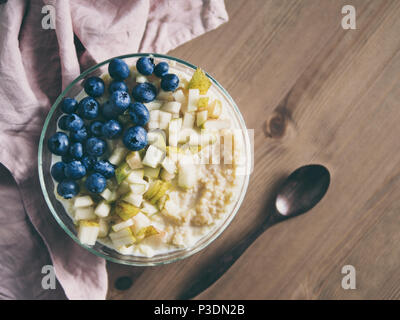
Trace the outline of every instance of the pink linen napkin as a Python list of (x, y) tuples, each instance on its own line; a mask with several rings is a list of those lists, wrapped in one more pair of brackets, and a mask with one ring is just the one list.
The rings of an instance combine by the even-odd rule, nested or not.
[[(164, 53), (187, 41), (217, 27), (228, 20), (223, 0), (68, 0), (12, 0), (0, 5), (0, 163), (5, 167), (0, 166), (0, 299), (56, 299), (66, 297), (70, 299), (104, 299), (107, 291), (107, 279), (105, 261), (88, 252), (73, 242), (57, 224), (48, 209), (41, 193), (37, 173), (37, 154), (38, 142), (43, 123), (52, 103), (66, 85), (92, 64), (117, 55), (138, 52), (155, 52)], [(41, 267), (45, 264), (53, 264), (58, 281), (56, 290), (43, 290), (41, 286)], [(55, 9), (55, 29), (42, 29), (42, 20), (48, 12), (45, 5)]]

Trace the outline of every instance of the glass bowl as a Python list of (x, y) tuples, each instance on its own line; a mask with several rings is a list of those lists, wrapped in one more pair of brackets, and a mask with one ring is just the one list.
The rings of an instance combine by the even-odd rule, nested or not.
[[(72, 220), (61, 203), (54, 194), (54, 183), (50, 173), (52, 154), (48, 151), (47, 144), (48, 138), (57, 131), (57, 120), (62, 113), (61, 109), (59, 105), (64, 97), (76, 97), (83, 89), (82, 84), (85, 79), (91, 76), (99, 76), (107, 71), (107, 66), (111, 59), (109, 59), (94, 66), (85, 71), (68, 86), (60, 95), (52, 106), (46, 119), (44, 125), (40, 138), (38, 153), (38, 164), (39, 176), (42, 192), (48, 206), (55, 219), (64, 231), (75, 241), (81, 246), (98, 256), (115, 263), (137, 266), (151, 266), (169, 263), (188, 257), (201, 250), (214, 241), (224, 230), (230, 223), (238, 211), (246, 192), (249, 181), (249, 176), (252, 164), (252, 153), (249, 135), (242, 116), (236, 104), (227, 92), (217, 81), (207, 74), (215, 86), (216, 91), (220, 97), (225, 100), (225, 105), (229, 106), (229, 111), (232, 119), (237, 125), (240, 130), (243, 140), (243, 168), (245, 169), (235, 202), (231, 206), (232, 209), (224, 215), (223, 221), (216, 227), (197, 241), (193, 246), (166, 253), (158, 254), (151, 257), (124, 255), (117, 252), (117, 251), (98, 242), (93, 246), (88, 246), (80, 243), (77, 237), (77, 230)], [(152, 54), (157, 61), (165, 61), (171, 64), (175, 64), (174, 68), (184, 72), (184, 70), (193, 72), (197, 67), (185, 61), (165, 55), (157, 54)], [(130, 66), (134, 64), (138, 58), (150, 55), (147, 53), (141, 54), (130, 54), (117, 57), (126, 61)]]

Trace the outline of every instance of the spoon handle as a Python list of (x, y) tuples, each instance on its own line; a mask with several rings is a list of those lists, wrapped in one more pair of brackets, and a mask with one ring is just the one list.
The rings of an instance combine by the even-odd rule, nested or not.
[(207, 266), (206, 266), (205, 270), (202, 270), (200, 276), (199, 274), (179, 298), (183, 300), (192, 299), (210, 286), (222, 276), (236, 261), (246, 250), (266, 229), (280, 221), (275, 214), (272, 214), (257, 229), (253, 231), (247, 236), (243, 238), (229, 250), (228, 250)]

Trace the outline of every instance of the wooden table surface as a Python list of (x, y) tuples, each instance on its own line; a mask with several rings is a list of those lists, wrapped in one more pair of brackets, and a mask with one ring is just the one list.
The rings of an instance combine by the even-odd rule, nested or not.
[[(308, 163), (322, 163), (330, 169), (332, 178), (330, 189), (321, 203), (307, 214), (277, 225), (267, 230), (245, 253), (228, 272), (198, 298), (209, 299), (400, 299), (400, 20), (400, 0), (225, 0), (231, 21), (221, 27), (174, 50), (170, 54), (189, 61), (203, 68), (215, 77), (228, 90), (239, 106), (248, 127), (255, 130), (254, 169), (247, 194), (241, 208), (229, 228), (209, 247), (188, 259), (164, 266), (141, 268), (109, 264), (109, 299), (175, 299), (202, 269), (252, 230), (263, 220), (266, 199), (270, 198), (277, 183), (295, 168)], [(343, 30), (341, 7), (351, 3), (356, 9), (356, 30)], [(356, 271), (356, 290), (344, 290), (341, 285), (343, 265), (353, 265)], [(114, 289), (115, 280), (122, 276), (130, 276), (134, 283), (127, 291)]]

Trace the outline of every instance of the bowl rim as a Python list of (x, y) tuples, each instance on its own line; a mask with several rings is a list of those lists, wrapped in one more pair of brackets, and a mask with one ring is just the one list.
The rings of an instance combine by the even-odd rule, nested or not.
[[(64, 223), (57, 213), (50, 200), (45, 183), (42, 163), (43, 161), (42, 156), (44, 145), (44, 140), (48, 126), (53, 115), (61, 101), (70, 89), (89, 74), (104, 65), (108, 64), (111, 60), (116, 59), (137, 58), (151, 55), (156, 58), (171, 60), (182, 64), (196, 71), (196, 66), (186, 61), (169, 55), (154, 53), (135, 53), (133, 54), (127, 54), (113, 57), (97, 64), (85, 70), (64, 89), (52, 105), (48, 113), (43, 126), (40, 137), (38, 151), (38, 171), (40, 184), (43, 196), (50, 211), (57, 222), (64, 231), (80, 246), (99, 257), (114, 263), (133, 266), (154, 266), (172, 263), (189, 257), (205, 248), (217, 239), (230, 224), (241, 206), (248, 189), (251, 171), (249, 160), (247, 159), (247, 171), (240, 194), (232, 211), (227, 219), (223, 221), (220, 225), (213, 230), (213, 234), (205, 242), (200, 245), (196, 246), (196, 244), (188, 250), (185, 251), (182, 256), (173, 257), (162, 261), (157, 261), (137, 262), (125, 260), (121, 260), (117, 258), (106, 255), (90, 246), (81, 243), (77, 237)], [(237, 105), (233, 99), (220, 83), (209, 74), (203, 70), (212, 82), (220, 89), (232, 106), (237, 116), (241, 127), (245, 129), (244, 138), (246, 140), (244, 145), (246, 153), (250, 154), (250, 162), (252, 162), (253, 155), (250, 148), (251, 144), (246, 125), (242, 115)]]

